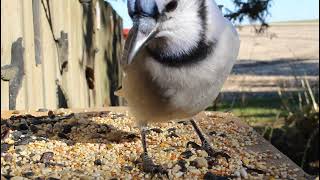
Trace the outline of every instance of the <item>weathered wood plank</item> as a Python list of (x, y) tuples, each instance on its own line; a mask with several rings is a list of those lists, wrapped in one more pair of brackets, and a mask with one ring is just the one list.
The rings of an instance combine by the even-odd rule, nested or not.
[[(5, 31), (5, 27), (2, 27), (1, 29), (1, 63), (2, 67), (4, 65), (10, 64), (10, 55), (9, 50), (7, 45), (8, 41), (4, 39), (8, 36), (4, 37), (2, 37), (5, 34), (7, 34), (7, 28)], [(8, 109), (9, 109), (9, 82), (6, 82), (1, 80), (1, 110)], [(1, 22), (4, 24), (7, 20), (7, 18), (5, 16), (6, 9), (8, 9), (6, 6), (5, 1), (1, 1)], [(5, 45), (6, 43), (6, 47)]]
[[(117, 32), (116, 39), (113, 39), (114, 35), (113, 27), (117, 26), (121, 27), (122, 21), (110, 7), (111, 6), (102, 0), (85, 1), (83, 5), (80, 0), (3, 0), (1, 3), (1, 19), (4, 28), (1, 28), (1, 59), (2, 65), (10, 65), (11, 61), (12, 47), (13, 43), (19, 46), (21, 50), (15, 50), (13, 58), (20, 62), (22, 69), (17, 71), (19, 76), (11, 81), (11, 88), (9, 88), (9, 83), (1, 80), (1, 105), (1, 109), (26, 109), (49, 108), (68, 107), (79, 108), (111, 105), (112, 101), (110, 96), (112, 90), (110, 82), (118, 81), (119, 71), (118, 67), (111, 64), (117, 64), (117, 58), (114, 54), (120, 55), (118, 46), (122, 47), (122, 32)], [(101, 13), (97, 13), (95, 9), (101, 9)], [(12, 72), (19, 67), (14, 65)], [(116, 18), (110, 20), (111, 15)], [(94, 22), (98, 19), (99, 25)], [(101, 5), (96, 7), (96, 2)], [(107, 60), (105, 53), (110, 60)], [(116, 25), (113, 24), (116, 19)], [(7, 69), (12, 66), (6, 66)]]
[[(22, 19), (22, 4), (17, 0), (8, 1), (10, 0), (1, 1), (1, 20), (3, 27), (1, 30), (1, 54), (2, 52), (1, 60), (1, 65), (11, 64), (11, 62), (18, 63), (17, 61), (21, 61), (18, 59), (18, 55), (14, 57), (12, 55), (15, 51), (14, 52), (15, 46), (13, 48), (14, 42), (19, 42), (23, 47), (23, 32), (21, 28), (23, 24)], [(1, 97), (1, 108), (9, 108), (11, 103), (11, 108), (24, 109), (25, 107), (25, 89), (23, 86), (24, 82), (23, 81), (23, 72), (19, 76), (19, 78), (15, 77), (12, 81), (18, 82), (15, 87), (11, 86), (9, 88), (9, 83), (1, 81), (1, 91), (1, 95), (3, 99)], [(11, 91), (11, 97), (9, 96), (10, 89), (15, 89)], [(18, 70), (21, 72), (22, 70)], [(21, 38), (21, 40), (18, 39)]]
[[(27, 1), (23, 1), (22, 6), (23, 4), (23, 19), (22, 17), (23, 27), (24, 46), (25, 50), (24, 52), (25, 70), (25, 74), (26, 98), (26, 103), (25, 108), (30, 109), (35, 109), (38, 107), (44, 107), (44, 98), (42, 75), (42, 69), (40, 64), (37, 65), (36, 58), (36, 54), (40, 49), (35, 50), (35, 42), (34, 32), (33, 19), (33, 11), (32, 4), (29, 0)], [(37, 53), (37, 55), (40, 58), (39, 54), (42, 52)], [(38, 31), (41, 26), (38, 27)]]

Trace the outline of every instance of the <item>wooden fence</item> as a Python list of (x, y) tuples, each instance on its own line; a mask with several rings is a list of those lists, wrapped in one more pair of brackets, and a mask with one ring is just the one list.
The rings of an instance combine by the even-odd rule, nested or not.
[(111, 7), (108, 3), (102, 0), (1, 0), (1, 109), (32, 109), (45, 108), (49, 109), (62, 108), (76, 108), (99, 107), (120, 104), (120, 100), (112, 94), (119, 85), (120, 78), (119, 61), (123, 44), (122, 29), (122, 20)]

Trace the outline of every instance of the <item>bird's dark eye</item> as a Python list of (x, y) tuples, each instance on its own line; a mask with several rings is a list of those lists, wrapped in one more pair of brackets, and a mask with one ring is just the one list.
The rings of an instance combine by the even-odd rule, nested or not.
[(170, 2), (166, 5), (165, 10), (168, 12), (174, 11), (177, 7), (178, 3), (177, 0), (174, 0)]

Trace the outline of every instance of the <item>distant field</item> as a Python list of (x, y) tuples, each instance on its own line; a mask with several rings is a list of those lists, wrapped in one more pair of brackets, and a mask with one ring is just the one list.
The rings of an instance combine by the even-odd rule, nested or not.
[(308, 23), (319, 23), (319, 19), (316, 19), (312, 20), (306, 20), (292, 21), (286, 21), (276, 22), (270, 23), (274, 25), (274, 24), (278, 25), (276, 24), (293, 24)]
[[(272, 122), (276, 119), (277, 114), (283, 112), (280, 110), (281, 102), (278, 96), (278, 90), (281, 88), (286, 91), (296, 91), (301, 89), (300, 79), (308, 79), (313, 86), (319, 86), (319, 20), (308, 21), (286, 22), (272, 23), (270, 27), (265, 34), (257, 35), (252, 26), (244, 26), (239, 29), (241, 44), (239, 59), (223, 88), (223, 98), (218, 105), (218, 110), (222, 110), (231, 109), (232, 112), (248, 121), (253, 123)], [(243, 101), (242, 97), (245, 93), (246, 98)], [(235, 102), (229, 101), (236, 98)]]
[(257, 35), (254, 31), (252, 26), (245, 26), (239, 28), (239, 32), (241, 39), (241, 47), (240, 52), (239, 59), (266, 60), (287, 59), (319, 59), (319, 23), (314, 21), (305, 22), (289, 22), (275, 23), (271, 24), (270, 28), (265, 33), (261, 35)]
[(285, 84), (292, 85), (295, 80), (295, 76), (302, 78), (305, 76), (312, 81), (317, 81), (319, 74), (319, 28), (318, 21), (304, 21), (309, 23), (301, 26), (301, 22), (291, 22), (280, 26), (271, 24), (271, 26), (266, 33), (259, 35), (256, 34), (252, 26), (246, 26), (239, 29), (241, 44), (239, 59), (233, 70), (232, 74), (229, 78), (223, 89), (224, 92), (231, 92), (235, 91), (250, 92), (277, 91), (278, 87)]

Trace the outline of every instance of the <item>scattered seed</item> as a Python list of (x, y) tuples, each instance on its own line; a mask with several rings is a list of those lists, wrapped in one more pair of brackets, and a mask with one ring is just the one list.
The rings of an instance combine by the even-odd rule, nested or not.
[(9, 128), (5, 126), (3, 127), (5, 128), (1, 129), (1, 140), (4, 141), (7, 139), (10, 133), (10, 128)]
[(14, 141), (18, 141), (21, 137), (22, 136), (22, 132), (19, 131), (15, 131), (11, 133), (13, 137), (13, 139)]
[(68, 141), (69, 138), (66, 134), (62, 133), (58, 133), (58, 137), (62, 138), (63, 139), (67, 139)]
[(55, 117), (55, 115), (53, 111), (49, 110), (48, 112), (48, 116), (50, 119), (54, 119)]
[[(141, 170), (141, 160), (139, 156), (142, 152), (140, 141), (132, 141), (138, 138), (139, 129), (134, 127), (132, 119), (125, 114), (92, 112), (76, 114), (72, 114), (67, 110), (61, 109), (59, 113), (54, 113), (55, 117), (51, 119), (47, 116), (37, 117), (30, 115), (17, 115), (5, 120), (1, 120), (1, 130), (7, 127), (11, 129), (6, 138), (5, 142), (1, 141), (1, 151), (7, 147), (14, 145), (14, 148), (7, 148), (6, 153), (1, 153), (1, 167), (2, 174), (20, 175), (32, 179), (62, 178), (67, 179), (103, 179), (107, 177), (117, 177), (121, 179), (148, 179), (153, 177), (149, 174), (144, 174)], [(198, 143), (186, 141), (197, 138), (193, 132), (192, 127), (172, 123), (162, 124), (158, 127), (151, 126), (150, 130), (154, 136), (148, 136), (147, 140), (151, 156), (155, 163), (167, 168), (170, 179), (189, 177), (198, 179), (202, 176), (206, 179), (244, 178), (246, 172), (248, 179), (264, 179), (272, 176), (284, 179), (293, 177), (297, 177), (292, 168), (285, 163), (281, 167), (275, 164), (270, 165), (263, 162), (268, 158), (277, 156), (270, 151), (263, 153), (259, 153), (241, 148), (240, 143), (244, 146), (257, 144), (257, 135), (250, 127), (239, 127), (234, 123), (213, 123), (205, 120), (200, 122), (200, 126), (204, 126), (211, 136), (219, 136), (210, 142), (216, 150), (224, 150), (233, 156), (228, 163), (222, 158), (210, 157)], [(214, 116), (211, 120), (224, 118), (224, 116)], [(179, 140), (170, 137), (175, 137), (179, 129)], [(103, 163), (98, 159), (102, 159), (109, 163)], [(5, 131), (0, 131), (2, 138)], [(187, 143), (187, 149), (182, 146)], [(167, 129), (165, 133), (160, 129)], [(155, 174), (154, 179), (160, 177)], [(242, 163), (249, 166), (242, 166)]]
[(197, 143), (190, 141), (189, 141), (186, 146), (188, 149), (189, 147), (190, 146), (195, 149), (198, 150), (202, 150), (202, 147), (197, 144)]
[(212, 169), (212, 167), (217, 166), (219, 164), (215, 158), (209, 156), (207, 157), (206, 158), (206, 159), (208, 163), (208, 169)]
[(248, 173), (255, 173), (262, 174), (266, 174), (266, 172), (262, 170), (254, 168), (251, 168), (245, 165), (242, 166), (246, 168)]
[(30, 135), (24, 135), (26, 136), (22, 137), (14, 143), (15, 146), (26, 145), (30, 143), (35, 141), (33, 138), (32, 140)]
[(59, 179), (54, 177), (50, 177), (46, 180), (61, 180)]
[(167, 137), (172, 138), (178, 138), (179, 137), (175, 132), (171, 132), (168, 136), (167, 134)]
[(135, 139), (140, 137), (135, 134), (129, 134), (125, 136), (125, 139), (130, 140), (130, 141)]
[(217, 134), (215, 131), (212, 131), (208, 134), (212, 136), (213, 136)]
[(241, 177), (244, 177), (242, 178), (247, 179), (248, 178), (248, 174), (246, 170), (243, 168), (241, 168), (240, 171)]
[(234, 175), (237, 177), (241, 177), (241, 175), (240, 170), (239, 172), (238, 170), (234, 172)]
[(30, 124), (30, 129), (34, 134), (38, 132), (39, 128), (36, 126), (32, 124), (31, 126)]
[(158, 133), (159, 134), (164, 132), (160, 129), (158, 128), (151, 128), (153, 129), (149, 129), (152, 131)]
[(12, 161), (13, 157), (11, 156), (13, 155), (7, 154), (4, 156), (4, 160), (8, 162)]
[(190, 150), (188, 150), (186, 151), (182, 153), (181, 152), (181, 156), (185, 159), (189, 159), (193, 154)]
[(12, 145), (10, 144), (5, 143), (1, 143), (1, 154), (6, 153)]
[(94, 164), (98, 166), (102, 165), (102, 161), (99, 159), (98, 159), (94, 161)]
[(69, 124), (64, 126), (63, 125), (63, 129), (62, 133), (67, 134), (71, 132), (72, 130), (72, 128), (73, 126)]
[(28, 130), (29, 130), (29, 126), (27, 124), (23, 123), (19, 125), (17, 130), (21, 131)]
[(72, 140), (69, 139), (64, 142), (69, 146), (72, 146), (76, 144), (76, 142)]
[(180, 121), (177, 123), (181, 124), (185, 125), (185, 126), (189, 124), (189, 121)]
[(46, 152), (44, 153), (43, 153), (40, 159), (40, 162), (44, 163), (48, 162), (53, 159), (54, 153), (52, 152)]
[(200, 157), (196, 159), (195, 162), (195, 167), (200, 168), (207, 168), (208, 167), (208, 163), (206, 159), (202, 157)]
[(207, 180), (228, 180), (228, 178), (226, 177), (214, 175), (213, 173), (209, 172), (208, 172), (204, 175), (204, 179)]
[(176, 130), (176, 128), (170, 128), (166, 130), (170, 133), (171, 132), (175, 132)]
[(23, 176), (26, 177), (34, 176), (34, 172), (31, 171), (23, 173)]
[(15, 146), (15, 151), (16, 153), (20, 153), (20, 152), (25, 150), (27, 148), (23, 145), (19, 145), (21, 146)]
[(133, 169), (133, 167), (131, 166), (124, 166), (124, 170), (128, 171), (132, 171)]
[(180, 171), (183, 172), (187, 172), (186, 163), (188, 163), (184, 160), (180, 160), (179, 159), (178, 164), (181, 168)]
[(35, 180), (45, 180), (45, 178), (43, 177), (36, 177)]
[(171, 152), (177, 150), (175, 148), (169, 147), (171, 148), (167, 148), (162, 151), (168, 152)]

